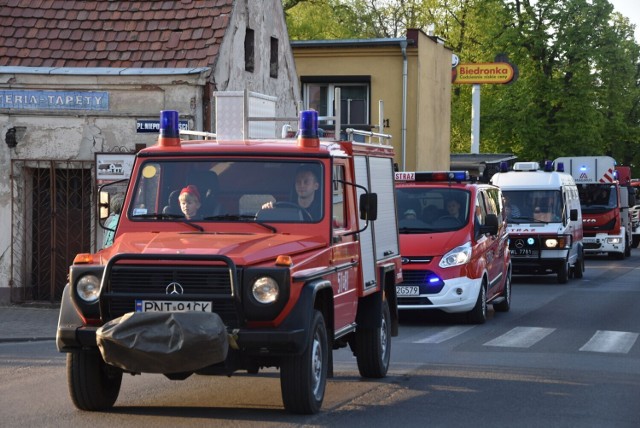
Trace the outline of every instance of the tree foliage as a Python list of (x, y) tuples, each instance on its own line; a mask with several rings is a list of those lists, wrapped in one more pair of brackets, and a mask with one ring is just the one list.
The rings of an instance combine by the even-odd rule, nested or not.
[[(640, 47), (634, 38), (633, 27), (627, 19), (614, 11), (609, 0), (283, 0), (291, 39), (314, 39), (403, 37), (407, 28), (417, 28), (427, 32), (432, 29), (466, 63), (496, 61), (498, 54), (508, 58), (518, 71), (518, 80), (506, 85), (482, 85), (481, 90), (481, 123), (480, 146), (482, 152), (510, 152), (525, 160), (553, 159), (560, 156), (611, 155), (621, 164), (640, 166)], [(452, 89), (451, 152), (468, 152), (470, 148), (471, 122), (471, 85), (455, 85)]]

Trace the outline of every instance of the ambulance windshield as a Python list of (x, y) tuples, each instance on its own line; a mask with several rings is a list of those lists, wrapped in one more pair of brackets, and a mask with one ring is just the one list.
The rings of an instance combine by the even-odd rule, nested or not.
[(563, 218), (564, 206), (562, 197), (562, 193), (558, 190), (503, 190), (503, 194), (505, 201), (505, 211), (508, 223), (533, 223), (538, 222), (542, 223), (557, 222), (561, 222)]

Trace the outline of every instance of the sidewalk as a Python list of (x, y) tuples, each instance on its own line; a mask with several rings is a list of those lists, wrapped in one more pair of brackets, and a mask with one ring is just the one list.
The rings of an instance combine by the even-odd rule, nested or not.
[(55, 340), (59, 311), (59, 307), (52, 305), (40, 305), (36, 306), (26, 305), (13, 305), (9, 306), (0, 306), (0, 343), (5, 342), (11, 342), (41, 340)]

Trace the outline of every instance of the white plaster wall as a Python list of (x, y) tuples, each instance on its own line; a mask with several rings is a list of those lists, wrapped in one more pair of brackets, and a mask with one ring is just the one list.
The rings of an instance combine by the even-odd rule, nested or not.
[[(0, 89), (66, 90), (109, 91), (109, 111), (50, 111), (0, 110), (0, 304), (10, 303), (11, 257), (11, 236), (12, 208), (10, 175), (12, 159), (32, 160), (94, 160), (96, 152), (121, 151), (134, 151), (136, 144), (153, 145), (157, 140), (158, 134), (136, 133), (137, 119), (159, 119), (159, 111), (168, 109), (180, 111), (181, 119), (190, 119), (192, 128), (202, 129), (202, 96), (204, 85), (209, 76), (207, 72), (203, 74), (162, 76), (99, 76), (72, 76), (24, 74), (0, 74)], [(24, 127), (24, 132), (19, 134), (17, 147), (9, 149), (5, 143), (5, 134), (10, 127)], [(24, 286), (14, 282), (13, 287)]]
[[(265, 0), (259, 1), (245, 0), (235, 2), (230, 21), (214, 70), (214, 77), (217, 91), (235, 91), (247, 89), (258, 93), (277, 97), (276, 117), (296, 117), (300, 95), (300, 90), (293, 55), (291, 51), (281, 0)], [(255, 31), (255, 67), (253, 73), (245, 71), (244, 54), (244, 41), (247, 26)], [(278, 78), (270, 77), (270, 37), (276, 37), (279, 41), (278, 56)]]

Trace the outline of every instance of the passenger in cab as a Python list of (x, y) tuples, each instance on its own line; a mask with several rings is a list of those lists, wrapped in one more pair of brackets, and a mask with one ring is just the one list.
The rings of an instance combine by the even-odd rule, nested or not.
[(200, 197), (200, 193), (195, 185), (189, 185), (182, 189), (179, 197), (180, 207), (185, 216), (189, 220), (193, 220), (198, 218), (198, 211), (201, 206)]

